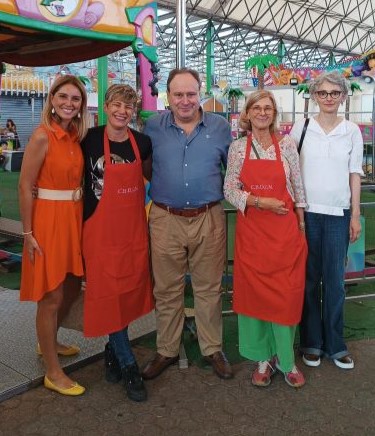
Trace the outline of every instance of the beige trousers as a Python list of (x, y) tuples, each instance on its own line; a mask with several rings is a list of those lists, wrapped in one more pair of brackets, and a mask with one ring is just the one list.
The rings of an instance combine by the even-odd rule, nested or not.
[(157, 335), (157, 351), (164, 356), (171, 357), (178, 355), (184, 321), (184, 297), (185, 277), (186, 273), (190, 272), (194, 296), (195, 318), (199, 343), (202, 355), (209, 355), (222, 349), (222, 315), (221, 284), (225, 258), (225, 245), (226, 241), (225, 222), (225, 215), (223, 207), (219, 204), (196, 217), (190, 218), (174, 215), (153, 204), (150, 211), (149, 220), (151, 243), (152, 266), (155, 283), (154, 289)]

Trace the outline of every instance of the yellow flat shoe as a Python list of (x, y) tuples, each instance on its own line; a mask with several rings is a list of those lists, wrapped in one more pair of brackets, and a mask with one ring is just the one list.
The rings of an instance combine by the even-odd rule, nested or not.
[(47, 376), (45, 376), (44, 379), (44, 386), (48, 389), (59, 393), (63, 395), (70, 396), (77, 396), (81, 395), (85, 392), (85, 388), (76, 382), (69, 388), (60, 388), (54, 384), (49, 380)]
[[(77, 354), (80, 352), (80, 348), (78, 346), (74, 345), (69, 345), (71, 346), (67, 346), (67, 348), (63, 350), (59, 350), (58, 353), (58, 355), (67, 356), (72, 356)], [(36, 353), (41, 356), (42, 354), (42, 352), (39, 343), (37, 345)]]

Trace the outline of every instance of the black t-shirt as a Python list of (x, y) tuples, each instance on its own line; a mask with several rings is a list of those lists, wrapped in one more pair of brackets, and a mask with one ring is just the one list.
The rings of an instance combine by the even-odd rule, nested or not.
[[(100, 126), (89, 129), (88, 133), (81, 143), (84, 159), (84, 220), (87, 220), (94, 212), (101, 197), (103, 186), (104, 164), (104, 126)], [(110, 145), (111, 159), (115, 163), (129, 163), (135, 161), (135, 156), (129, 139), (123, 142), (119, 142), (109, 141)], [(131, 129), (137, 143), (142, 161), (146, 160), (152, 153), (152, 145), (149, 136), (143, 134)]]

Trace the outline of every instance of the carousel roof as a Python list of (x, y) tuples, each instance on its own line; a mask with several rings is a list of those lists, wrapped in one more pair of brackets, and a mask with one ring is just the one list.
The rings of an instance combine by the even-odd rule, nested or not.
[[(240, 79), (246, 76), (244, 65), (245, 60), (252, 56), (266, 54), (278, 54), (285, 65), (293, 68), (308, 67), (324, 67), (336, 62), (341, 62), (349, 57), (358, 56), (375, 47), (375, 2), (367, 0), (248, 0), (186, 0), (187, 17), (186, 36), (186, 64), (201, 71), (205, 64), (207, 41), (207, 30), (213, 26), (213, 40), (215, 48), (215, 73), (224, 79), (236, 76)], [(176, 0), (159, 0), (158, 39), (161, 66), (175, 64), (176, 28)]]

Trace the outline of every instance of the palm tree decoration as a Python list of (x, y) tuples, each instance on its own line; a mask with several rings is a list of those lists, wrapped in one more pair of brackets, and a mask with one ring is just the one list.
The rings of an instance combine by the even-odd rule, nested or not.
[(232, 109), (228, 112), (238, 112), (238, 99), (245, 96), (241, 89), (239, 88), (233, 88), (227, 87), (223, 93), (223, 97), (225, 95), (230, 103), (230, 107)]
[(260, 55), (254, 56), (250, 58), (245, 61), (245, 69), (247, 70), (255, 67), (257, 68), (258, 84), (258, 89), (264, 89), (264, 77), (265, 69), (272, 65), (277, 66), (280, 64), (278, 56), (270, 54), (266, 55)]
[(85, 86), (92, 84), (91, 83), (90, 79), (88, 77), (81, 75), (79, 75), (78, 78)]
[[(353, 96), (356, 91), (362, 91), (362, 89), (358, 83), (356, 82), (351, 82), (350, 87)], [(349, 120), (350, 102), (350, 96), (347, 96), (345, 110), (345, 117), (348, 121)]]
[(303, 93), (304, 99), (305, 100), (304, 107), (304, 118), (307, 118), (308, 116), (308, 110), (310, 97), (309, 90), (309, 85), (306, 83), (301, 83), (303, 84), (299, 84), (296, 88), (296, 91), (298, 94)]

